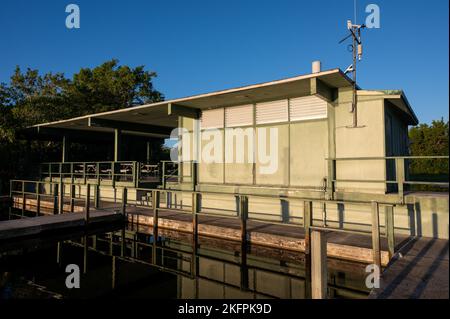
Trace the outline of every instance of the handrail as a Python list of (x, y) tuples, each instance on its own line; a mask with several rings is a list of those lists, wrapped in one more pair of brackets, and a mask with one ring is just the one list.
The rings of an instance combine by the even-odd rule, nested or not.
[[(425, 185), (449, 188), (449, 181), (436, 181), (414, 180), (407, 180), (408, 172), (409, 172), (406, 161), (409, 160), (443, 160), (441, 159), (449, 160), (449, 156), (403, 156), (355, 157), (327, 158), (328, 163), (327, 193), (330, 198), (334, 198), (334, 192), (336, 187), (336, 183), (377, 183), (391, 185), (397, 185), (397, 192), (401, 203), (404, 203), (405, 185)], [(364, 179), (338, 179), (337, 176), (338, 175), (336, 162), (365, 161), (390, 161), (388, 160), (394, 161), (395, 173), (395, 180), (389, 179), (374, 180)], [(386, 167), (385, 171), (387, 171), (387, 162)]]

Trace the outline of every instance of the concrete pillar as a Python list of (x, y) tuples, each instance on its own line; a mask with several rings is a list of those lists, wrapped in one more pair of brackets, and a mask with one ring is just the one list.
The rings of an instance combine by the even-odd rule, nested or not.
[(311, 233), (311, 257), (312, 297), (314, 299), (327, 299), (327, 247), (326, 235), (324, 232), (312, 230)]

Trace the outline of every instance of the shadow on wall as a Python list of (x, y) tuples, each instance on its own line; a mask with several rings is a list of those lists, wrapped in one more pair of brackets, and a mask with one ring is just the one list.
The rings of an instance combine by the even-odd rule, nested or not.
[[(436, 239), (443, 238), (444, 234), (440, 233), (439, 223), (447, 223), (447, 235), (446, 233), (447, 239), (449, 235), (448, 222), (448, 216), (446, 221), (444, 216), (438, 214), (438, 207), (436, 199), (428, 199), (429, 203), (428, 208), (423, 208), (420, 201), (413, 204), (407, 204), (407, 208), (409, 223), (410, 235), (416, 237), (431, 237)], [(428, 215), (432, 218), (427, 218)]]

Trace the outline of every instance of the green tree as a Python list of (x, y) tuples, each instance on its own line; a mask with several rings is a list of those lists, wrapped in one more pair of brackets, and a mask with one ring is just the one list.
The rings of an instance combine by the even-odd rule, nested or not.
[[(449, 123), (442, 120), (438, 120), (432, 121), (431, 125), (426, 124), (422, 124), (416, 127), (412, 127), (409, 131), (410, 147), (410, 152), (412, 156), (449, 156)], [(410, 171), (412, 175), (421, 176), (422, 178), (435, 179), (441, 179), (445, 178), (448, 180), (448, 159), (419, 159), (417, 160), (412, 160), (410, 166)]]
[[(54, 73), (50, 72), (42, 75), (36, 70), (28, 68), (23, 72), (18, 65), (12, 75), (8, 84), (0, 82), (0, 193), (7, 188), (9, 179), (14, 178), (30, 177), (30, 168), (36, 166), (40, 161), (57, 160), (56, 154), (60, 154), (58, 143), (36, 141), (29, 143), (15, 138), (19, 130), (36, 124), (59, 120), (94, 113), (160, 101), (164, 99), (163, 94), (153, 88), (153, 80), (156, 76), (155, 72), (145, 70), (144, 66), (131, 67), (120, 65), (118, 60), (113, 59), (93, 68), (83, 68), (69, 79), (62, 73)], [(101, 149), (77, 145), (92, 156), (104, 156)]]

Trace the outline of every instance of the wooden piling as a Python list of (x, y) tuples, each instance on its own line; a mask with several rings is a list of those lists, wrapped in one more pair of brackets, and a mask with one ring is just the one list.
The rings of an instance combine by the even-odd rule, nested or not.
[(326, 233), (321, 231), (317, 231), (313, 230), (311, 233), (311, 257), (312, 297), (314, 299), (327, 299), (327, 246)]

